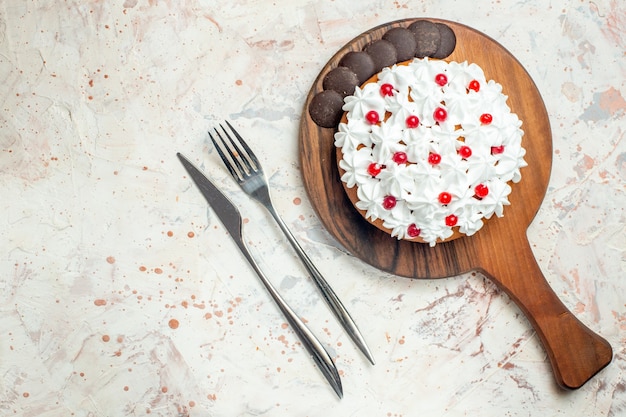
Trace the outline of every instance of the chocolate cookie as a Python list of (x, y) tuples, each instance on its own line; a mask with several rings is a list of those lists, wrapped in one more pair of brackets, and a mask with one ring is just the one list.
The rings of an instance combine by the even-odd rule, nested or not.
[(343, 97), (337, 91), (331, 90), (324, 90), (313, 97), (309, 105), (309, 114), (314, 122), (319, 126), (326, 128), (332, 128), (337, 126), (343, 114), (342, 107), (344, 103)]
[(417, 45), (415, 56), (419, 58), (430, 57), (438, 50), (441, 38), (441, 36), (438, 28), (434, 23), (427, 20), (418, 20), (407, 27), (414, 35), (416, 39)]
[(360, 51), (352, 51), (345, 54), (340, 60), (339, 65), (348, 68), (357, 75), (359, 85), (363, 84), (367, 80), (376, 73), (373, 59), (366, 52)]
[(386, 40), (381, 39), (373, 42), (364, 47), (363, 51), (370, 55), (374, 63), (374, 72), (376, 73), (380, 71), (384, 68), (392, 65), (398, 62), (396, 49), (392, 43)]
[(381, 38), (392, 43), (396, 50), (398, 62), (406, 61), (412, 59), (415, 55), (417, 44), (414, 34), (408, 29), (400, 27), (396, 27), (387, 31)]
[(437, 50), (431, 57), (441, 59), (448, 57), (454, 50), (456, 45), (456, 37), (452, 29), (448, 26), (442, 23), (435, 23), (440, 33), (440, 41), (439, 46)]
[(323, 80), (323, 90), (334, 90), (341, 94), (342, 97), (353, 94), (356, 86), (360, 85), (357, 75), (353, 71), (346, 67), (339, 66), (327, 73)]

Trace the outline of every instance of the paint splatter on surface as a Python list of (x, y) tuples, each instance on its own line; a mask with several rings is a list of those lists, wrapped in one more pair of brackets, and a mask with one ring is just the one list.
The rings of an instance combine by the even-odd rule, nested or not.
[[(625, 368), (626, 322), (626, 216), (625, 67), (626, 9), (622, 1), (608, 0), (547, 5), (541, 0), (470, 3), (442, 0), (436, 3), (437, 15), (481, 30), (508, 48), (530, 73), (544, 99), (552, 124), (554, 160), (548, 195), (528, 234), (541, 268), (563, 302), (587, 325), (613, 343), (614, 362), (578, 391), (565, 396), (556, 386), (542, 345), (515, 303), (477, 272), (438, 281), (407, 280), (376, 271), (347, 254), (327, 234), (311, 209), (299, 170), (298, 128), (307, 92), (323, 64), (345, 43), (369, 28), (395, 19), (432, 15), (432, 2), (291, 2), (187, 2), (126, 0), (118, 3), (41, 0), (0, 5), (0, 98), (0, 273), (0, 409), (5, 415), (220, 416), (242, 415), (513, 416), (545, 414), (545, 410), (576, 416), (619, 416), (626, 410)], [(330, 313), (271, 219), (242, 193), (224, 169), (205, 132), (224, 118), (235, 122), (258, 154), (271, 180), (273, 195), (279, 212), (354, 316), (378, 363), (370, 367)], [(298, 339), (176, 159), (175, 152), (185, 152), (241, 209), (246, 240), (262, 267), (334, 358), (344, 383), (345, 396), (339, 403)]]

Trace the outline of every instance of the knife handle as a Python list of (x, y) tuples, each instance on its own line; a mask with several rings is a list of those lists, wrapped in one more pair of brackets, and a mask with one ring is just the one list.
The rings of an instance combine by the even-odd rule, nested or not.
[(368, 347), (366, 342), (356, 324), (347, 310), (334, 291), (304, 251), (292, 233), (272, 205), (266, 205), (272, 216), (274, 218), (308, 271), (316, 286), (322, 295), (324, 300), (357, 346), (370, 362), (374, 366), (375, 361), (371, 352)]
[(243, 240), (235, 239), (243, 255), (248, 261), (268, 291), (307, 350), (310, 354), (320, 370), (326, 378), (339, 398), (343, 397), (342, 383), (335, 364), (330, 356), (319, 340), (297, 315), (267, 278), (250, 253)]

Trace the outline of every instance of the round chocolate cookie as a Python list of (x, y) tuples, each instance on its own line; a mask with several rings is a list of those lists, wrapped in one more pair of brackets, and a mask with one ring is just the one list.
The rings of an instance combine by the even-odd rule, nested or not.
[(331, 90), (324, 90), (313, 97), (309, 105), (309, 114), (314, 122), (319, 126), (326, 128), (332, 128), (337, 126), (343, 114), (342, 107), (344, 103), (343, 97), (337, 91)]
[(417, 20), (407, 27), (414, 35), (416, 39), (417, 45), (415, 56), (419, 58), (430, 57), (437, 51), (440, 43), (441, 37), (438, 27), (434, 23), (427, 20)]
[(373, 58), (365, 52), (361, 51), (352, 51), (345, 54), (341, 59), (338, 65), (348, 68), (357, 75), (359, 85), (363, 84), (367, 80), (376, 73)]
[(448, 26), (442, 23), (435, 23), (440, 33), (440, 41), (439, 46), (437, 50), (431, 57), (441, 59), (448, 57), (454, 50), (456, 45), (456, 37), (452, 29)]
[(323, 80), (323, 90), (333, 90), (339, 93), (343, 97), (353, 94), (356, 86), (360, 85), (357, 75), (353, 71), (346, 67), (339, 66), (327, 73)]
[(409, 60), (415, 56), (417, 45), (416, 39), (413, 33), (408, 29), (400, 27), (395, 27), (386, 32), (381, 38), (393, 44), (396, 50), (398, 62)]
[(392, 65), (398, 62), (396, 49), (392, 43), (386, 40), (381, 39), (373, 42), (364, 47), (363, 51), (370, 55), (374, 63), (374, 72), (376, 73), (380, 71), (384, 68)]

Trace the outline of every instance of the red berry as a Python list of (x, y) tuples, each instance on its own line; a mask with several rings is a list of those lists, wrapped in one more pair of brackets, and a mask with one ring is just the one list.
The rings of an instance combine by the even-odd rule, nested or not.
[(447, 84), (448, 80), (446, 75), (442, 73), (438, 74), (437, 74), (435, 78), (435, 82), (440, 86), (444, 86)]
[(438, 199), (440, 203), (445, 205), (450, 203), (452, 199), (452, 195), (448, 192), (443, 192), (439, 194)]
[(442, 158), (441, 155), (440, 155), (436, 153), (430, 153), (428, 157), (428, 162), (433, 165), (436, 165), (440, 163)]
[(407, 117), (406, 122), (406, 126), (409, 128), (417, 128), (419, 125), (420, 121), (418, 117), (414, 115), (410, 115), (412, 116)]
[(450, 215), (448, 215), (445, 219), (445, 224), (450, 227), (454, 227), (457, 223), (458, 222), (458, 218), (456, 215), (452, 214)]
[(436, 122), (444, 122), (447, 118), (447, 112), (444, 108), (440, 107), (437, 107), (433, 113), (433, 117)]
[(394, 88), (391, 84), (387, 83), (383, 84), (382, 84), (380, 88), (380, 93), (383, 97), (386, 96), (393, 96), (394, 92)]
[(491, 114), (487, 113), (485, 113), (480, 116), (480, 122), (483, 124), (487, 125), (491, 123), (492, 123), (493, 118)]
[(372, 177), (376, 177), (382, 170), (383, 166), (377, 163), (372, 163), (368, 166), (367, 171)]
[(407, 154), (405, 152), (399, 151), (397, 152), (395, 152), (392, 158), (392, 160), (398, 164), (403, 164), (407, 162), (408, 158)]
[(468, 159), (472, 154), (472, 151), (470, 147), (468, 146), (461, 146), (458, 151), (460, 156), (464, 159)]
[(407, 235), (412, 238), (419, 236), (421, 232), (421, 231), (414, 223), (410, 225), (409, 225), (407, 229)]
[(374, 110), (370, 110), (365, 116), (366, 120), (372, 125), (377, 123), (380, 121), (380, 117), (378, 113)]
[(501, 146), (495, 146), (491, 147), (491, 154), (493, 155), (502, 154), (504, 151), (504, 145), (499, 145)]
[(396, 206), (397, 200), (394, 196), (389, 195), (385, 197), (384, 196), (383, 202), (382, 204), (384, 209), (390, 210), (394, 208)]
[(469, 87), (467, 87), (471, 90), (475, 90), (473, 91), (478, 92), (480, 89), (480, 84), (477, 80), (473, 80), (469, 83)]
[(489, 190), (487, 186), (481, 183), (482, 184), (478, 184), (475, 188), (475, 193), (476, 197), (481, 198), (481, 199), (487, 196), (489, 192)]

